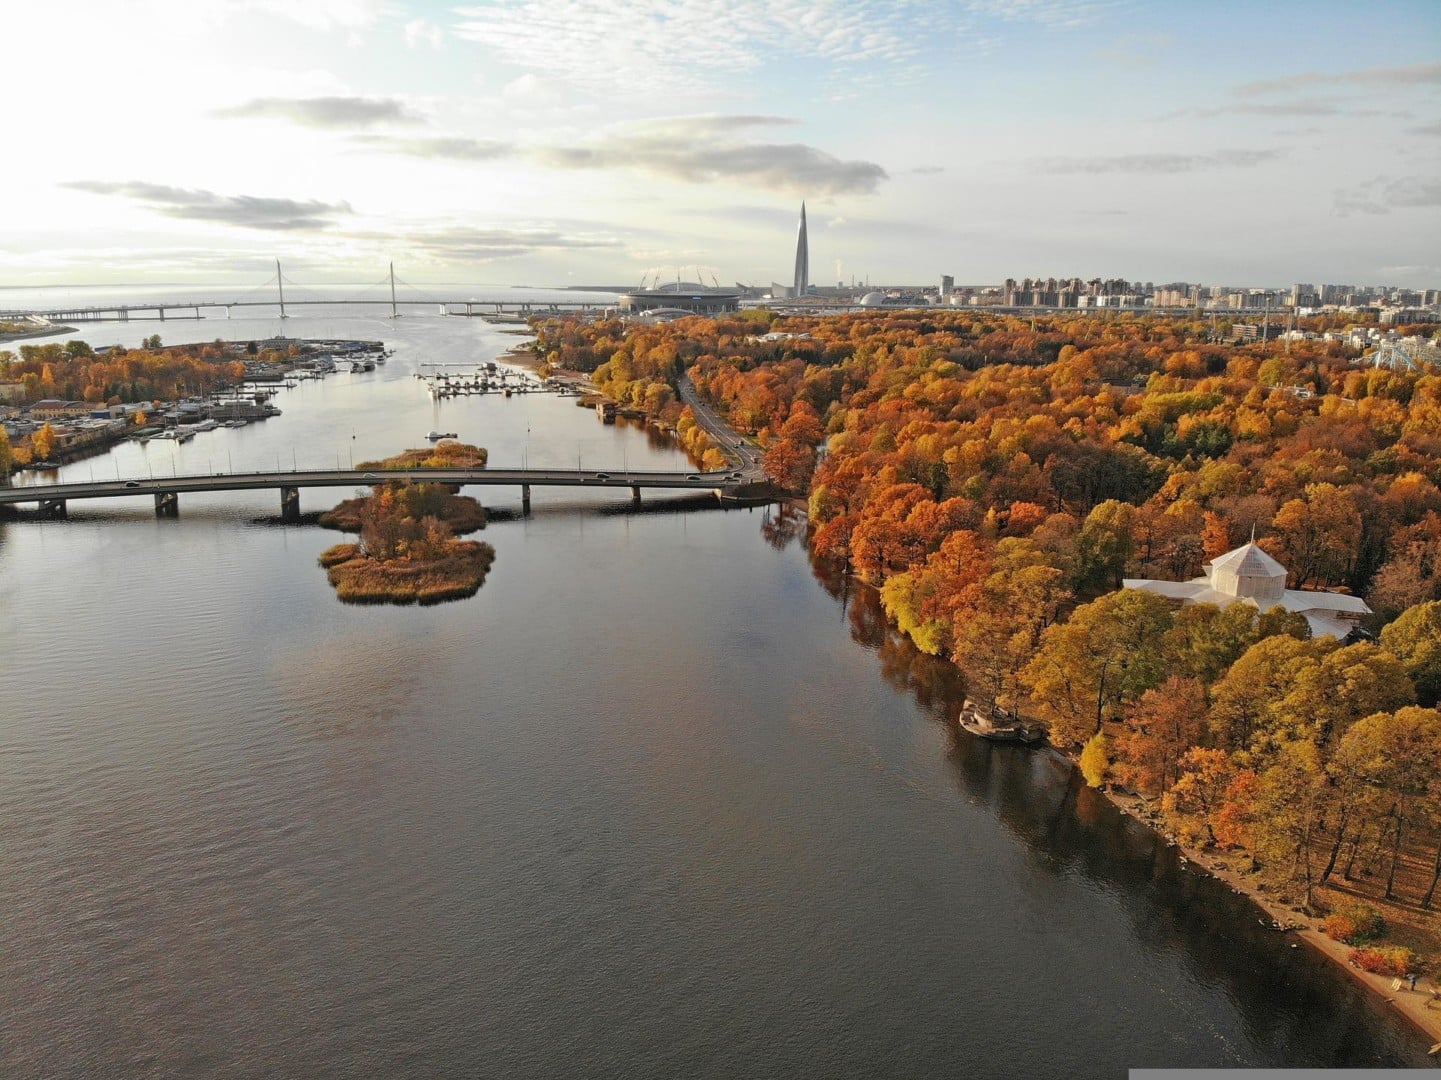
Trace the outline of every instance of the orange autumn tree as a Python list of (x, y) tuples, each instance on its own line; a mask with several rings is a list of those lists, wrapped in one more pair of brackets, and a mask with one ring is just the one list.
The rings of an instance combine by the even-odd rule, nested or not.
[(1206, 845), (1234, 846), (1245, 843), (1251, 808), (1254, 802), (1255, 774), (1251, 770), (1238, 766), (1229, 753), (1221, 749), (1194, 747), (1182, 756), (1179, 763), (1180, 777), (1163, 799), (1163, 811), (1171, 827), (1188, 843)]
[(1115, 739), (1116, 773), (1123, 784), (1150, 795), (1159, 794), (1169, 789), (1178, 778), (1181, 758), (1204, 738), (1208, 704), (1204, 685), (1195, 679), (1172, 674), (1161, 686), (1146, 691), (1124, 718), (1124, 731)]

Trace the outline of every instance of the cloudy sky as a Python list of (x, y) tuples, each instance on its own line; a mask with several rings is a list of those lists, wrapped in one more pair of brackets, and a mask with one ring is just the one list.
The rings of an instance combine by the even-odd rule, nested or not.
[(932, 283), (943, 272), (977, 284), (1033, 274), (1246, 284), (1334, 281), (1441, 287), (1441, 3), (1431, 0), (1182, 3), (1098, 0), (469, 0), (453, 5), (403, 0), (53, 0), (12, 4), (6, 11), (7, 150), (0, 206), (0, 285), (136, 281), (263, 282), (275, 257), (298, 282), (372, 282), (392, 259), (404, 281), (555, 284), (637, 282), (645, 272), (762, 284), (789, 278), (799, 202), (807, 201), (813, 280)]

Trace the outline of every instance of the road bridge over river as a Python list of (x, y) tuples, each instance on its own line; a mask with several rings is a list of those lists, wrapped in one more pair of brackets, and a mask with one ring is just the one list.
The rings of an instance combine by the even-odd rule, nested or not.
[(246, 473), (221, 473), (0, 487), (0, 506), (34, 504), (43, 516), (65, 518), (70, 500), (152, 496), (157, 516), (177, 516), (180, 494), (192, 493), (271, 489), (280, 491), (281, 519), (291, 521), (299, 519), (299, 489), (322, 487), (358, 487), (388, 482), (446, 484), (460, 486), (505, 486), (521, 488), (523, 509), (529, 512), (532, 487), (563, 487), (629, 489), (634, 502), (639, 503), (642, 489), (714, 492), (718, 499), (744, 501), (769, 497), (771, 487), (755, 468), (702, 472), (642, 472), (622, 470), (465, 469), (426, 469), (398, 470), (305, 470)]
[[(0, 321), (79, 322), (184, 319), (201, 319), (205, 310), (223, 310), (228, 319), (234, 308), (278, 308), (280, 318), (288, 318), (287, 307), (352, 305), (389, 307), (391, 317), (399, 317), (401, 307), (435, 307), (444, 315), (504, 317), (505, 321), (520, 320), (533, 314), (557, 314), (568, 311), (590, 312), (614, 305), (614, 301), (582, 296), (561, 300), (537, 300), (533, 298), (451, 299), (429, 295), (397, 297), (396, 277), (392, 263), (387, 278), (375, 285), (389, 284), (389, 296), (360, 297), (316, 296), (285, 298), (285, 284), (296, 285), (283, 275), (277, 259), (275, 275), (259, 288), (277, 287), (274, 299), (258, 296), (256, 289), (234, 299), (175, 299), (84, 305), (66, 304), (40, 308), (0, 311)], [(418, 292), (412, 285), (406, 288)]]
[(286, 308), (352, 306), (387, 307), (397, 316), (401, 307), (433, 308), (444, 314), (474, 317), (507, 316), (519, 319), (526, 316), (595, 311), (614, 305), (593, 299), (565, 301), (510, 300), (382, 299), (291, 299), (278, 304), (275, 300), (174, 300), (95, 306), (58, 306), (0, 311), (0, 321), (37, 320), (68, 323), (119, 321), (202, 319), (205, 311), (223, 311), (228, 319), (235, 308), (279, 308), (281, 318), (289, 317)]

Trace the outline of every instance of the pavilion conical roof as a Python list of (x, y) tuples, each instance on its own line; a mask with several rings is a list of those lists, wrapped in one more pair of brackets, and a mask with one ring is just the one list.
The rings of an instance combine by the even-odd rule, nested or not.
[(1213, 570), (1222, 569), (1230, 572), (1239, 577), (1287, 577), (1288, 570), (1253, 542), (1249, 542), (1245, 545), (1219, 556), (1210, 564)]

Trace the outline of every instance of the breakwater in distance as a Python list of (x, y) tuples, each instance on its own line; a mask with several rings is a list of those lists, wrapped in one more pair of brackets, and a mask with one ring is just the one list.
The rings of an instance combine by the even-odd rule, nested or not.
[[(272, 492), (188, 498), (175, 521), (123, 501), (73, 507), (69, 522), (0, 524), (0, 814), (3, 818), (0, 992), (6, 1070), (15, 1075), (262, 1074), (754, 1076), (1119, 1076), (1135, 1065), (1424, 1065), (1424, 1049), (1338, 974), (1254, 922), (1246, 905), (1084, 787), (1056, 756), (962, 738), (951, 723), (962, 694), (953, 674), (889, 632), (873, 594), (807, 558), (799, 519), (774, 509), (629, 511), (614, 492), (536, 491), (533, 517), (496, 520), (482, 533), (497, 559), (475, 598), (429, 608), (352, 607), (337, 602), (314, 560), (335, 535), (309, 526), (256, 527), (275, 512)], [(491, 359), (515, 340), (475, 319), (287, 319), (285, 334), (384, 339), (397, 350), (384, 370), (304, 383), (278, 397), (282, 417), (175, 445), (130, 445), (60, 470), (60, 479), (140, 474), (224, 458), (241, 470), (386, 457), (439, 429), (489, 449), (491, 465), (689, 468), (665, 439), (545, 395), (432, 401), (412, 375), (422, 363)], [(91, 343), (137, 340), (149, 325), (86, 327)], [(499, 511), (518, 510), (519, 492), (498, 492)], [(213, 338), (223, 323), (184, 326)]]

